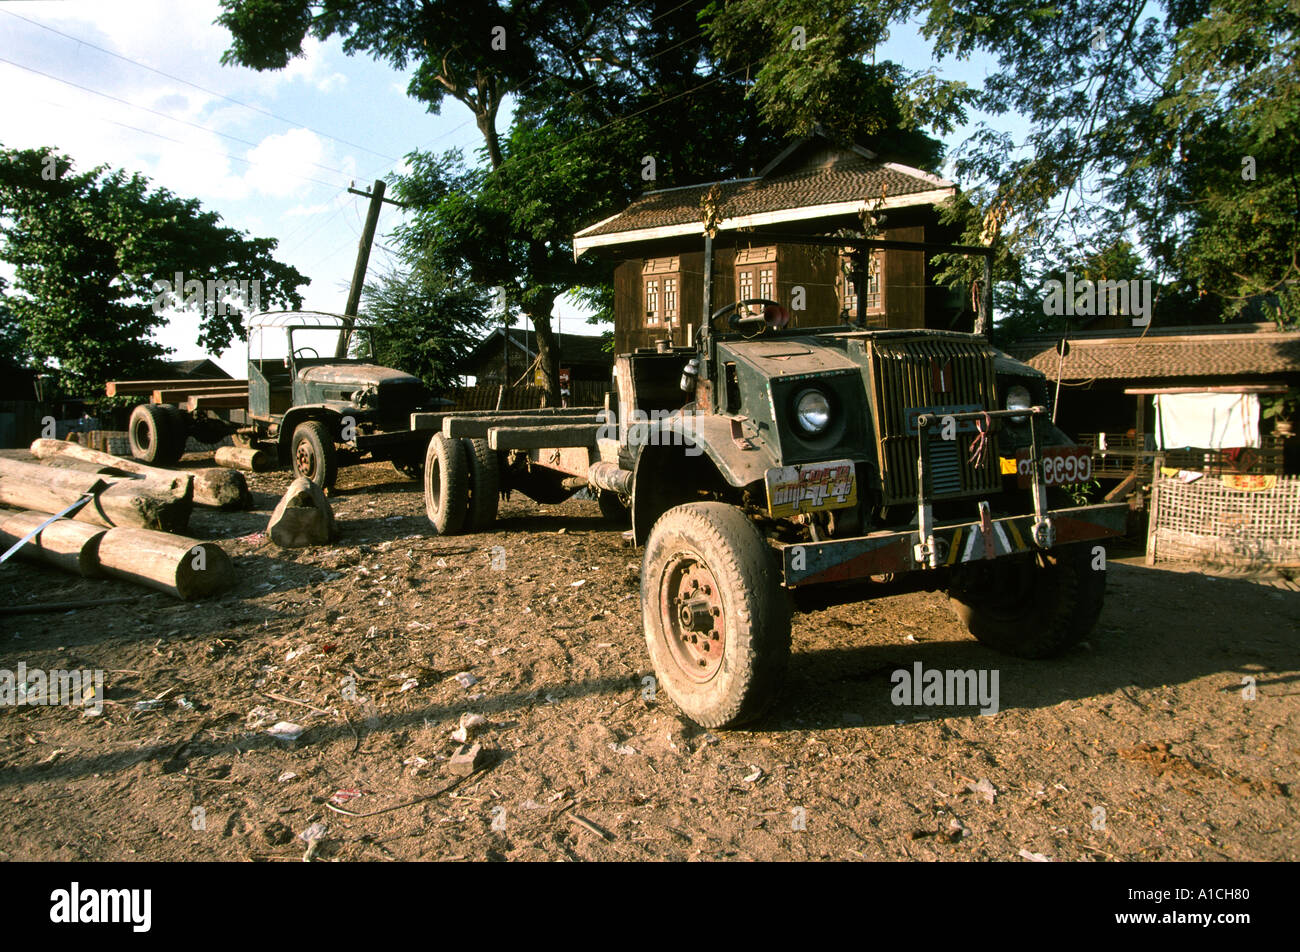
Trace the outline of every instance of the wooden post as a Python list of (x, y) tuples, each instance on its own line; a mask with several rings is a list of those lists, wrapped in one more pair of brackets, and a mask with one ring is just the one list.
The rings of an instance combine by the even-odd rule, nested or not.
[(359, 313), (359, 303), (368, 268), (368, 263), (381, 207), (384, 202), (405, 207), (402, 203), (384, 198), (386, 183), (382, 180), (376, 180), (369, 193), (350, 188), (348, 192), (369, 198), (370, 202), (363, 232), (359, 242), (357, 258), (344, 312), (345, 326), (340, 330), (335, 357), (342, 358), (347, 356), (347, 347), (353, 325), (352, 319)]
[(1149, 504), (1149, 514), (1145, 564), (1154, 566), (1156, 557), (1156, 529), (1158, 520), (1159, 494), (1158, 488), (1161, 475), (1160, 471), (1164, 463), (1164, 455), (1162, 453), (1155, 456), (1153, 466), (1152, 486)]

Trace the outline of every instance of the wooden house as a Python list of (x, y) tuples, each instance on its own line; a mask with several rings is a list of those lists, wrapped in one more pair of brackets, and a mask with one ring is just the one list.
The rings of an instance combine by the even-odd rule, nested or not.
[[(533, 383), (531, 369), (537, 357), (536, 333), (530, 327), (510, 328), (508, 341), (502, 328), (493, 329), (461, 362), (460, 373), (474, 378), (477, 386), (513, 385), (517, 382)], [(560, 368), (568, 371), (569, 380), (596, 382), (603, 386), (609, 385), (613, 364), (613, 355), (605, 350), (602, 336), (556, 333), (556, 341)]]
[(875, 225), (874, 238), (914, 242), (955, 241), (956, 233), (939, 225), (936, 206), (955, 195), (955, 184), (919, 169), (882, 160), (866, 148), (836, 146), (819, 134), (791, 144), (756, 176), (648, 192), (622, 211), (575, 234), (574, 255), (599, 254), (615, 258), (615, 353), (626, 353), (668, 339), (678, 346), (687, 342), (687, 327), (701, 323), (704, 294), (704, 222), (713, 222), (712, 307), (747, 298), (772, 298), (791, 310), (793, 327), (810, 327), (854, 323), (858, 314), (858, 293), (864, 294), (862, 313), (865, 326), (887, 328), (937, 327), (972, 330), (975, 316), (963, 295), (935, 285), (935, 268), (922, 250), (875, 250), (864, 273), (856, 277), (847, 254), (837, 247), (800, 245), (781, 236), (834, 235), (842, 229), (861, 235), (867, 222)]

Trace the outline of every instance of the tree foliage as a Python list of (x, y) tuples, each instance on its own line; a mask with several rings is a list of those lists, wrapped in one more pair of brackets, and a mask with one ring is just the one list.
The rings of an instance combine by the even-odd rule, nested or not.
[(433, 392), (443, 392), (455, 385), (460, 363), (468, 354), (488, 324), (489, 310), (487, 297), (473, 285), (455, 280), (422, 264), (408, 270), (393, 270), (366, 284), (362, 301), (362, 313), (371, 327), (376, 359), (381, 365), (400, 368), (419, 377)]
[[(166, 322), (165, 310), (155, 307), (157, 281), (173, 282), (178, 271), (188, 280), (259, 280), (262, 304), (301, 305), (297, 289), (308, 282), (298, 271), (274, 260), (275, 239), (256, 239), (220, 224), (220, 215), (203, 210), (197, 200), (183, 199), (164, 189), (152, 189), (145, 176), (100, 167), (77, 174), (69, 158), (47, 150), (0, 150), (0, 256), (16, 268), (15, 287), (6, 299), (28, 350), (42, 362), (56, 362), (64, 389), (97, 389), (109, 378), (146, 373), (167, 352), (151, 335)], [(205, 300), (198, 343), (216, 353), (245, 334), (240, 311)]]
[[(1300, 139), (1300, 12), (1286, 0), (1246, 4), (1229, 0), (1072, 0), (1040, 5), (1013, 0), (930, 0), (900, 9), (921, 15), (936, 56), (994, 56), (997, 62), (974, 103), (995, 117), (1015, 113), (1027, 120), (1031, 131), (1023, 143), (986, 121), (964, 145), (957, 165), (958, 177), (973, 187), (983, 215), (977, 230), (1003, 236), (1019, 254), (1057, 268), (1129, 242), (1163, 287), (1157, 317), (1267, 315), (1287, 325), (1300, 322), (1296, 258), (1300, 184), (1294, 158)], [(1254, 180), (1242, 176), (1248, 156), (1257, 170)]]

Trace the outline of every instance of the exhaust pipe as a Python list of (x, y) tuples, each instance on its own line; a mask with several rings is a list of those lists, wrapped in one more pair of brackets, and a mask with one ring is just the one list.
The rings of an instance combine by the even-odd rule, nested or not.
[(590, 465), (587, 475), (587, 483), (601, 490), (630, 496), (632, 491), (632, 472), (620, 468), (615, 462), (600, 461)]

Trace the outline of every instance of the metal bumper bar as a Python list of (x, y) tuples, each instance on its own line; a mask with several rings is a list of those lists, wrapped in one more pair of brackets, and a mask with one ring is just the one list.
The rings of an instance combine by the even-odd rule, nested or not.
[[(915, 546), (918, 534), (916, 528), (893, 532), (881, 532), (855, 538), (778, 546), (784, 568), (785, 584), (790, 587), (867, 578), (871, 576), (950, 566), (966, 562), (1033, 551), (1043, 547), (1035, 541), (1034, 531), (1041, 518), (1033, 513), (964, 523), (932, 525), (928, 530), (933, 546), (919, 558)], [(1127, 526), (1128, 504), (1112, 504), (1061, 509), (1046, 513), (1054, 530), (1056, 546), (1124, 535)]]

